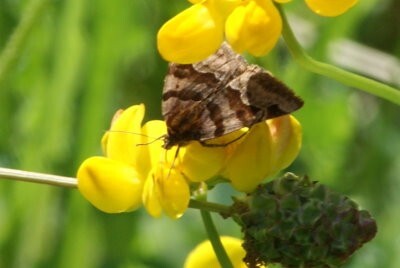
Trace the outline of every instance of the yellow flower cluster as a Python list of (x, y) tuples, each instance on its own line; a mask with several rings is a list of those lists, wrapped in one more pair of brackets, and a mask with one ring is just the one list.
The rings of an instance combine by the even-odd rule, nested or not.
[[(279, 12), (273, 2), (284, 3), (292, 1), (290, 0), (189, 0), (194, 4), (165, 23), (158, 32), (157, 43), (159, 52), (167, 61), (185, 64), (201, 61), (216, 51), (225, 38), (235, 51), (239, 53), (246, 51), (255, 56), (261, 56), (267, 54), (276, 44), (281, 34), (282, 24)], [(336, 16), (343, 13), (356, 4), (357, 0), (305, 0), (310, 9), (322, 16)]]
[(162, 148), (163, 141), (157, 138), (163, 137), (166, 132), (165, 122), (160, 120), (152, 120), (141, 126), (145, 111), (144, 105), (135, 105), (125, 110), (118, 112), (113, 121), (110, 129), (102, 139), (103, 150), (106, 156), (97, 156), (86, 159), (81, 165), (77, 173), (78, 183), (78, 188), (84, 197), (100, 210), (110, 213), (117, 213), (135, 210), (143, 205), (151, 216), (159, 217), (163, 212), (173, 219), (181, 216), (187, 208), (191, 195), (190, 188), (197, 183), (205, 181), (217, 175), (227, 178), (237, 190), (247, 192), (251, 191), (263, 180), (289, 165), (295, 158), (299, 151), (301, 143), (301, 126), (295, 118), (289, 115), (269, 120), (255, 125), (249, 130), (243, 129), (212, 140), (213, 143), (223, 144), (234, 139), (246, 131), (246, 135), (238, 140), (224, 147), (206, 147), (195, 141), (178, 149), (176, 146), (168, 150)]

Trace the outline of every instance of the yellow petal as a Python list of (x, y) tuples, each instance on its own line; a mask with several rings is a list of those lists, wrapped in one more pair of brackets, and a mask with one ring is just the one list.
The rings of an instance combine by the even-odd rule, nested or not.
[(107, 155), (107, 148), (109, 133), (107, 130), (106, 134), (105, 132), (101, 140), (101, 147), (104, 155)]
[[(214, 268), (221, 267), (216, 257), (211, 244), (210, 241), (207, 240), (196, 246), (196, 248), (192, 250), (185, 261), (184, 268)], [(220, 239), (231, 261), (234, 268), (245, 268), (247, 267), (243, 261), (242, 261), (246, 254), (245, 250), (241, 247), (243, 241), (234, 237), (222, 236)]]
[(331, 17), (340, 15), (344, 13), (358, 2), (358, 0), (305, 0), (310, 9), (312, 10), (319, 15)]
[(207, 2), (200, 4), (196, 4), (183, 11), (165, 23), (158, 32), (157, 39), (157, 43), (158, 49), (163, 58), (168, 61), (184, 64), (194, 63), (204, 59), (216, 51), (219, 47), (223, 40), (223, 18), (216, 12), (207, 6)]
[(169, 167), (163, 169), (163, 179), (158, 181), (161, 189), (162, 197), (161, 201), (163, 209), (168, 216), (175, 219), (181, 217), (187, 208), (189, 203), (190, 197), (190, 191), (189, 186), (183, 176), (174, 169), (171, 170)]
[(161, 214), (161, 208), (170, 217), (174, 219), (181, 217), (188, 206), (190, 197), (190, 193), (189, 186), (183, 176), (175, 169), (167, 165), (159, 165), (151, 171), (147, 180), (146, 185), (149, 181), (149, 187), (145, 189), (145, 194), (143, 200), (145, 206), (150, 215), (154, 217), (159, 217)]
[(156, 178), (152, 175), (154, 174), (150, 174), (146, 180), (144, 185), (143, 196), (143, 203), (147, 211), (152, 217), (157, 218), (161, 216), (162, 212), (162, 206), (160, 202), (160, 198), (159, 187), (157, 187), (157, 185)]
[(285, 168), (291, 164), (297, 156), (299, 152), (301, 147), (302, 137), (301, 125), (296, 118), (290, 115), (288, 115), (275, 118), (267, 121), (271, 134), (272, 140), (271, 153), (272, 157), (271, 170), (272, 175), (280, 170)]
[(98, 209), (108, 213), (116, 213), (130, 211), (136, 209), (141, 205), (142, 189), (143, 185), (135, 169), (120, 162), (103, 157), (92, 157), (85, 160), (81, 165), (78, 170), (77, 176), (78, 180), (78, 188), (82, 195)]
[[(225, 153), (223, 147), (206, 147), (197, 142), (192, 142), (186, 146), (181, 148), (179, 154), (179, 161), (175, 160), (174, 166), (175, 166), (191, 181), (195, 182), (199, 182), (204, 181), (213, 177), (220, 171), (225, 161)], [(170, 163), (173, 161), (169, 161)]]
[(251, 191), (263, 180), (270, 174), (271, 168), (271, 137), (269, 131), (268, 125), (264, 123), (260, 123), (253, 126), (248, 133), (243, 139), (240, 144), (235, 144), (229, 145), (235, 147), (232, 154), (228, 160), (225, 168), (222, 172), (221, 175), (230, 180), (234, 188), (240, 191), (247, 192)]
[(137, 146), (141, 141), (141, 123), (144, 116), (145, 108), (143, 104), (132, 106), (122, 112), (117, 118), (113, 120), (113, 123), (106, 137), (103, 137), (103, 143), (106, 142), (105, 150), (109, 158), (123, 162), (134, 166), (135, 164), (137, 152)]
[(270, 0), (251, 0), (235, 9), (228, 18), (225, 25), (225, 32), (227, 41), (231, 44), (234, 50), (240, 53), (247, 51), (255, 56), (261, 56), (267, 54), (276, 44), (280, 36), (282, 28), (282, 22), (278, 11)]
[[(104, 155), (107, 155), (107, 148), (109, 133), (109, 131), (107, 131), (103, 136), (101, 140), (101, 144)], [(123, 112), (124, 111), (123, 109), (119, 109), (114, 115), (111, 121), (111, 124), (110, 129), (112, 125), (113, 125)]]
[(232, 11), (238, 6), (243, 4), (243, 2), (247, 2), (250, 0), (207, 0), (208, 2), (208, 6), (212, 7), (218, 14), (222, 15), (223, 18), (227, 18)]
[(145, 123), (141, 130), (142, 135), (140, 143), (141, 145), (137, 146), (137, 155), (140, 157), (137, 157), (136, 167), (140, 174), (148, 174), (152, 168), (152, 167), (157, 165), (161, 162), (164, 162), (166, 158), (166, 151), (163, 147), (163, 138), (167, 132), (167, 130), (165, 122), (160, 120), (152, 120)]
[(274, 0), (275, 2), (280, 3), (287, 3), (293, 0)]

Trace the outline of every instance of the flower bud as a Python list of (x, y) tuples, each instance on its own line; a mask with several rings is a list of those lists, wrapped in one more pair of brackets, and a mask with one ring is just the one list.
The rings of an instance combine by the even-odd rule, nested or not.
[(300, 178), (288, 173), (281, 178), (260, 186), (243, 201), (236, 200), (234, 207), (238, 215), (233, 217), (241, 226), (245, 237), (243, 246), (247, 253), (244, 261), (251, 267), (258, 267), (257, 265), (269, 263), (279, 263), (286, 267), (313, 267), (317, 268), (341, 266), (355, 251), (375, 236), (377, 229), (376, 222), (366, 210), (359, 210), (357, 204), (345, 196), (330, 190), (327, 186), (311, 181), (306, 177)]

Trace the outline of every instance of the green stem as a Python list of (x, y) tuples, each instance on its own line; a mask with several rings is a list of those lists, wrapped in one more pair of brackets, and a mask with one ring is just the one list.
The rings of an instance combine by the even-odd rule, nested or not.
[(0, 56), (0, 82), (4, 79), (18, 55), (19, 55), (33, 26), (39, 17), (40, 18), (41, 12), (48, 0), (31, 0), (28, 4), (22, 15), (22, 17), (18, 25), (7, 42)]
[(203, 222), (210, 241), (212, 245), (213, 249), (222, 268), (233, 268), (233, 266), (221, 242), (219, 235), (213, 222), (212, 219), (210, 212), (202, 209), (200, 211)]
[(227, 206), (216, 203), (209, 202), (205, 201), (191, 199), (189, 205), (190, 208), (194, 208), (210, 212), (214, 212), (229, 215), (231, 212), (231, 208)]
[(58, 186), (72, 188), (77, 188), (77, 178), (66, 177), (48, 174), (34, 172), (30, 172), (21, 170), (4, 168), (0, 168), (0, 179), (7, 179), (27, 182), (31, 182), (50, 185), (54, 186)]
[(359, 89), (397, 104), (400, 105), (400, 91), (392, 87), (368, 78), (364, 77), (325, 63), (315, 60), (306, 53), (301, 46), (294, 35), (289, 24), (285, 14), (281, 6), (277, 5), (281, 15), (283, 23), (282, 35), (284, 40), (294, 59), (301, 65), (310, 71), (336, 80), (348, 86)]

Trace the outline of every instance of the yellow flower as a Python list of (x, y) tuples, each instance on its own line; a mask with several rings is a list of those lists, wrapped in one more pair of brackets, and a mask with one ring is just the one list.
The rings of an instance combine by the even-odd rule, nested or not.
[[(196, 246), (196, 248), (192, 250), (185, 261), (184, 268), (209, 268), (211, 267), (216, 268), (221, 267), (216, 257), (211, 244), (209, 240), (203, 242)], [(243, 249), (241, 245), (243, 241), (234, 237), (222, 236), (220, 239), (231, 261), (234, 268), (247, 268), (246, 264), (242, 260), (246, 254), (245, 250)]]
[(232, 184), (237, 190), (245, 192), (251, 192), (260, 183), (266, 178), (271, 176), (288, 166), (295, 159), (299, 152), (301, 145), (301, 127), (298, 121), (292, 115), (288, 115), (268, 120), (264, 123), (260, 123), (253, 126), (245, 137), (239, 142), (229, 145), (227, 149), (232, 151), (225, 167), (221, 174), (224, 177), (230, 180)]
[(96, 207), (101, 210), (108, 213), (116, 213), (134, 210), (141, 206), (142, 202), (141, 195), (145, 177), (137, 171), (135, 160), (137, 155), (136, 150), (136, 144), (140, 143), (140, 136), (132, 135), (128, 133), (140, 133), (140, 125), (144, 115), (144, 105), (137, 105), (131, 107), (124, 112), (118, 111), (114, 118), (110, 131), (103, 136), (102, 143), (103, 150), (108, 157), (93, 157), (89, 158), (82, 163), (77, 172), (78, 184), (78, 188), (82, 195)]
[[(176, 184), (170, 184), (176, 180), (175, 172), (170, 162), (171, 177), (169, 181), (165, 176), (158, 177), (161, 173), (152, 173), (161, 165), (169, 165), (163, 161), (167, 153), (162, 147), (162, 140), (155, 140), (167, 131), (163, 121), (150, 121), (142, 128), (141, 124), (145, 110), (144, 105), (135, 105), (123, 111), (119, 111), (113, 120), (111, 128), (103, 137), (102, 144), (106, 157), (93, 157), (84, 161), (77, 172), (78, 188), (85, 198), (102, 211), (110, 213), (124, 212), (136, 209), (143, 204), (152, 216), (160, 216), (161, 211), (156, 213), (152, 204), (156, 201), (160, 203), (170, 217), (175, 218), (182, 214), (186, 208), (190, 197), (189, 192), (189, 187), (185, 180), (178, 185), (178, 190)], [(174, 210), (169, 208), (180, 201), (183, 205)], [(149, 189), (149, 179), (155, 186)], [(149, 198), (149, 194), (158, 198)], [(139, 145), (150, 142), (154, 141), (147, 145)]]
[[(163, 58), (168, 61), (184, 64), (194, 63), (203, 60), (217, 50), (225, 38), (238, 53), (246, 51), (255, 56), (261, 56), (267, 54), (276, 44), (280, 36), (282, 28), (281, 18), (273, 0), (189, 0), (193, 5), (169, 20), (160, 29), (157, 36), (157, 43), (158, 49)], [(305, 0), (308, 6), (316, 13), (323, 16), (336, 16), (343, 13), (356, 4), (357, 0)], [(274, 0), (278, 3), (287, 3), (291, 0)]]
[(102, 147), (107, 157), (91, 157), (82, 163), (77, 173), (78, 183), (78, 188), (84, 197), (100, 210), (110, 213), (116, 213), (134, 210), (143, 205), (152, 216), (159, 217), (164, 211), (170, 218), (179, 218), (187, 208), (190, 197), (189, 185), (191, 181), (196, 182), (205, 180), (216, 175), (219, 171), (224, 161), (224, 150), (220, 148), (205, 148), (195, 141), (180, 149), (176, 156), (177, 147), (167, 150), (162, 148), (163, 142), (161, 138), (166, 132), (166, 126), (164, 121), (156, 120), (149, 121), (142, 127), (141, 125), (145, 110), (144, 105), (135, 105), (123, 111), (118, 111), (113, 120), (110, 130), (103, 136)]

